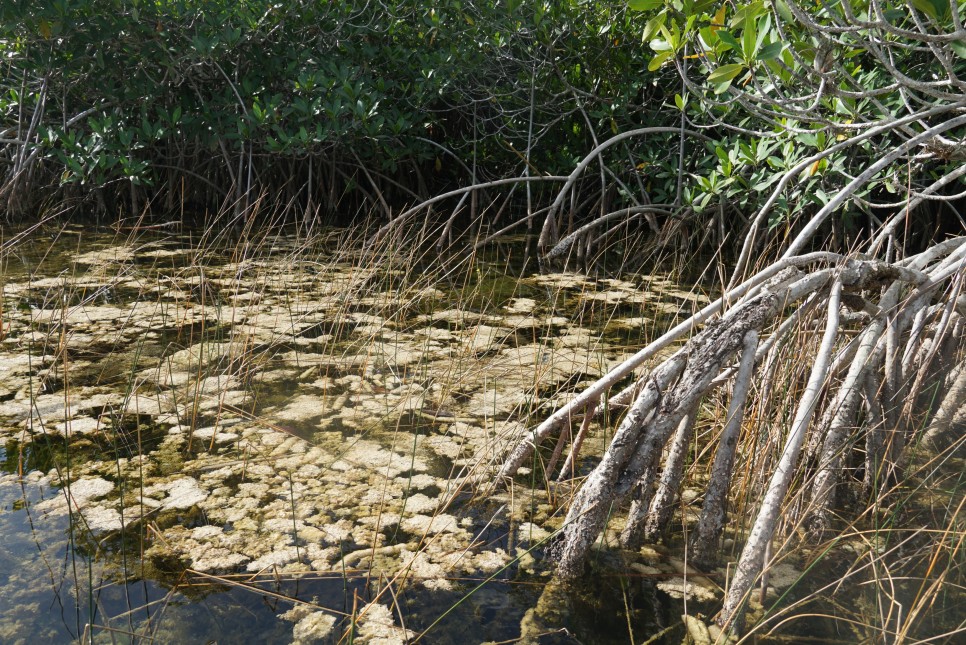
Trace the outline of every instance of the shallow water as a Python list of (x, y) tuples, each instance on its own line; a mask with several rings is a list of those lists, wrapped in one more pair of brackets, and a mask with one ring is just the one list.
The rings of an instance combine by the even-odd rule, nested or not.
[[(504, 264), (481, 261), (444, 281), (420, 267), (361, 268), (356, 254), (336, 255), (327, 240), (263, 234), (250, 240), (221, 240), (199, 232), (181, 235), (123, 234), (72, 226), (37, 230), (0, 257), (0, 642), (91, 640), (95, 642), (338, 642), (351, 632), (354, 642), (402, 642), (428, 629), (423, 642), (464, 643), (519, 639), (523, 622), (543, 634), (539, 642), (619, 643), (645, 640), (679, 618), (681, 602), (660, 585), (677, 580), (673, 566), (628, 555), (643, 568), (636, 576), (598, 576), (584, 587), (565, 590), (553, 612), (538, 606), (548, 574), (541, 541), (560, 526), (567, 490), (550, 491), (526, 468), (510, 492), (472, 494), (464, 477), (487, 472), (526, 428), (704, 299), (657, 275), (596, 280), (575, 274), (509, 276)], [(585, 472), (605, 438), (600, 432), (585, 449)]]

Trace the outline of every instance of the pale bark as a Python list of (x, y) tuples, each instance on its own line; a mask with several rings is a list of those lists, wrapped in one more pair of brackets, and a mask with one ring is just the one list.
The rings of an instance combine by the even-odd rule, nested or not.
[(966, 115), (961, 115), (937, 124), (896, 146), (869, 166), (825, 203), (819, 211), (815, 213), (787, 248), (783, 257), (796, 256), (830, 215), (835, 212), (858, 190), (867, 184), (871, 178), (914, 148), (934, 139), (944, 132), (966, 124)]
[(538, 246), (542, 249), (549, 247), (556, 239), (555, 231), (557, 214), (570, 190), (576, 182), (579, 177), (593, 161), (607, 149), (618, 143), (634, 137), (652, 134), (670, 133), (674, 134), (681, 133), (706, 141), (710, 140), (706, 135), (699, 132), (673, 127), (658, 126), (656, 127), (647, 127), (620, 133), (598, 145), (581, 160), (569, 176), (552, 204), (542, 227), (538, 242)]
[(724, 524), (737, 443), (741, 428), (748, 394), (754, 369), (759, 335), (756, 330), (749, 330), (745, 335), (740, 364), (727, 414), (726, 425), (722, 431), (704, 498), (700, 519), (692, 534), (690, 559), (696, 566), (709, 570), (716, 564), (718, 556), (718, 542)]
[[(738, 372), (700, 522), (694, 533), (692, 559), (704, 565), (713, 562), (724, 519), (742, 417), (757, 362), (791, 337), (815, 304), (829, 303), (825, 331), (776, 467), (765, 474), (766, 491), (725, 602), (721, 623), (740, 622), (741, 605), (762, 569), (790, 483), (798, 476), (802, 450), (820, 399), (830, 400), (822, 426), (830, 429), (824, 443), (817, 443), (818, 471), (813, 494), (831, 506), (833, 489), (863, 395), (875, 430), (868, 438), (867, 480), (874, 485), (884, 471), (886, 439), (880, 387), (888, 354), (894, 367), (893, 382), (898, 387), (908, 329), (924, 320), (909, 309), (926, 306), (966, 262), (966, 246), (957, 241), (944, 246), (947, 257), (931, 252), (893, 264), (821, 253), (780, 261), (755, 275), (618, 366), (519, 441), (499, 472), (503, 484), (532, 453), (537, 444), (585, 410), (580, 436), (584, 434), (597, 404), (611, 386), (690, 331), (705, 323), (686, 345), (624, 391), (637, 394), (600, 461), (575, 496), (563, 526), (550, 551), (560, 578), (572, 578), (582, 574), (587, 556), (609, 519), (632, 494), (634, 498), (621, 541), (626, 546), (634, 546), (655, 483), (661, 451), (676, 428), (688, 428), (682, 421), (709, 391)], [(680, 474), (689, 434), (681, 431), (664, 472), (661, 501), (649, 505), (655, 510), (666, 507), (680, 487)], [(861, 324), (866, 329), (848, 344), (836, 345), (839, 326)], [(846, 288), (849, 307), (865, 313), (844, 322), (839, 311)], [(818, 262), (838, 263), (803, 274), (798, 267)], [(844, 381), (830, 396), (821, 395), (828, 382)], [(766, 327), (775, 330), (761, 346), (757, 335)], [(869, 301), (882, 285), (890, 285), (875, 304)], [(705, 322), (727, 306), (731, 309), (717, 321)], [(795, 314), (785, 315), (787, 309), (808, 298)], [(561, 478), (572, 474), (572, 459), (564, 467)], [(742, 356), (736, 371), (731, 358), (741, 350)]]
[[(734, 310), (726, 317), (708, 326), (670, 359), (657, 368), (621, 425), (601, 462), (591, 474), (578, 494), (568, 513), (560, 539), (558, 574), (566, 578), (575, 577), (581, 573), (587, 553), (601, 531), (613, 504), (619, 504), (631, 491), (684, 415), (695, 405), (724, 364), (739, 348), (747, 331), (758, 328), (776, 313), (781, 299), (772, 293), (766, 293)], [(673, 379), (680, 374), (680, 378), (673, 388), (668, 389)], [(653, 409), (654, 417), (645, 425), (644, 421)]]
[(653, 484), (658, 466), (657, 459), (654, 459), (645, 469), (637, 484), (633, 489), (631, 495), (631, 502), (627, 515), (626, 523), (620, 537), (620, 543), (623, 548), (633, 550), (639, 549), (643, 541), (643, 526), (646, 521), (655, 491)]
[[(836, 484), (840, 476), (843, 456), (847, 441), (854, 430), (854, 423), (859, 410), (863, 385), (872, 364), (870, 359), (886, 327), (886, 317), (883, 313), (876, 317), (863, 333), (858, 348), (843, 382), (840, 386), (830, 406), (832, 417), (822, 445), (819, 464), (812, 488), (809, 517), (806, 523), (813, 539), (821, 540), (831, 525), (832, 513), (836, 499)], [(892, 309), (896, 304), (900, 289), (900, 283), (893, 283), (879, 303), (884, 312)]]
[(865, 474), (863, 481), (863, 496), (867, 499), (877, 497), (882, 484), (883, 467), (885, 436), (884, 419), (880, 402), (880, 395), (881, 379), (879, 375), (881, 368), (881, 356), (863, 383), (866, 408)]
[(612, 501), (612, 492), (620, 471), (630, 458), (637, 443), (641, 428), (660, 398), (661, 394), (684, 369), (686, 364), (686, 355), (681, 350), (657, 369), (623, 420), (601, 461), (584, 483), (572, 504), (565, 523), (565, 543), (569, 545), (571, 557), (558, 563), (558, 574), (565, 578), (575, 578), (583, 567), (583, 559), (599, 532)]
[(558, 483), (574, 477), (576, 473), (576, 460), (583, 443), (589, 431), (590, 425), (595, 415), (597, 408), (598, 402), (594, 401), (588, 407), (581, 425), (563, 465), (557, 479)]
[[(906, 126), (922, 119), (942, 114), (948, 112), (948, 107), (944, 105), (930, 108), (919, 113), (910, 114), (869, 129), (836, 144), (801, 161), (783, 175), (765, 202), (756, 214), (749, 227), (741, 247), (741, 251), (728, 287), (734, 286), (747, 269), (750, 258), (757, 245), (756, 240), (759, 229), (786, 188), (800, 176), (802, 171), (824, 158), (828, 157), (856, 144), (897, 128)], [(877, 249), (882, 243), (882, 237), (878, 236), (871, 246)]]
[(951, 374), (950, 384), (923, 436), (924, 441), (929, 448), (938, 452), (945, 450), (957, 443), (962, 441), (962, 428), (958, 428), (954, 422), (956, 416), (966, 410), (966, 361), (960, 362)]
[[(694, 435), (696, 410), (692, 409), (682, 420), (675, 433), (656, 492), (651, 502), (643, 528), (644, 541), (653, 542), (659, 539), (673, 516), (674, 504), (683, 477), (685, 458)], [(632, 542), (637, 542), (636, 537)]]
[[(534, 449), (564, 423), (569, 422), (572, 416), (596, 401), (615, 384), (676, 341), (685, 333), (692, 332), (699, 326), (722, 311), (725, 303), (733, 303), (753, 292), (757, 292), (764, 283), (769, 282), (772, 289), (778, 289), (780, 285), (786, 285), (802, 275), (795, 268), (821, 262), (836, 262), (844, 259), (842, 255), (825, 252), (817, 252), (779, 261), (767, 267), (723, 296), (710, 303), (688, 319), (680, 323), (617, 366), (526, 434), (510, 451), (495, 478), (495, 485), (501, 486), (514, 476), (519, 468), (532, 454)], [(826, 281), (829, 269), (805, 277), (797, 287), (798, 295), (789, 292), (785, 300), (792, 302), (800, 298), (801, 294), (813, 292), (817, 285)], [(871, 262), (858, 262), (861, 271), (868, 273), (882, 264)], [(635, 391), (639, 384), (628, 388), (625, 392)], [(887, 267), (895, 271), (900, 270), (893, 267)]]
[(829, 308), (826, 329), (807, 384), (798, 407), (779, 462), (773, 474), (755, 522), (744, 548), (718, 620), (719, 624), (740, 630), (742, 626), (742, 609), (748, 594), (762, 569), (765, 552), (773, 536), (782, 504), (795, 473), (798, 460), (808, 427), (818, 401), (819, 395), (826, 378), (839, 325), (839, 311), (842, 283), (836, 280), (829, 298)]

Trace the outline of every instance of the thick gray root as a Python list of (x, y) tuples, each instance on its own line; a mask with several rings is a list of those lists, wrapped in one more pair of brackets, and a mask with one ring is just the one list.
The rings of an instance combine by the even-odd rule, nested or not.
[(727, 421), (720, 438), (703, 504), (700, 518), (691, 538), (691, 560), (697, 566), (706, 570), (712, 569), (718, 560), (718, 543), (726, 517), (728, 494), (730, 488), (736, 448), (755, 365), (759, 333), (755, 330), (749, 330), (745, 336), (740, 364), (727, 414)]
[(651, 502), (644, 526), (643, 540), (653, 542), (660, 539), (673, 516), (674, 504), (683, 476), (685, 460), (694, 432), (695, 410), (691, 410), (682, 420), (674, 435), (655, 495)]
[[(844, 451), (849, 440), (855, 436), (855, 423), (860, 407), (864, 383), (873, 364), (872, 356), (886, 327), (886, 317), (880, 313), (863, 333), (857, 350), (843, 382), (829, 407), (832, 416), (822, 447), (809, 505), (810, 511), (806, 524), (813, 540), (821, 540), (830, 527), (836, 499), (836, 485), (840, 476)], [(894, 306), (898, 298), (900, 284), (896, 283), (888, 289), (882, 300), (883, 309)]]
[(956, 443), (961, 442), (963, 434), (963, 427), (956, 423), (958, 417), (966, 416), (966, 359), (956, 366), (950, 376), (950, 385), (945, 393), (937, 410), (923, 436), (923, 440), (930, 449), (940, 452), (948, 449)]
[(805, 390), (800, 401), (781, 456), (766, 491), (764, 499), (738, 563), (732, 583), (728, 590), (718, 622), (721, 626), (740, 631), (743, 626), (743, 610), (747, 597), (763, 567), (765, 554), (774, 534), (783, 501), (793, 478), (809, 424), (818, 402), (819, 394), (825, 382), (839, 325), (839, 309), (842, 286), (837, 280), (829, 298), (829, 312), (825, 332)]
[[(581, 574), (587, 554), (601, 532), (613, 505), (620, 504), (637, 484), (648, 465), (652, 463), (671, 433), (688, 411), (696, 405), (724, 364), (742, 345), (745, 334), (751, 329), (757, 329), (777, 311), (779, 304), (778, 296), (766, 293), (739, 306), (728, 316), (709, 325), (676, 354), (657, 368), (621, 425), (601, 462), (591, 474), (572, 505), (565, 522), (558, 548), (559, 556), (558, 575), (568, 579)], [(679, 373), (680, 378), (673, 388), (668, 388)]]

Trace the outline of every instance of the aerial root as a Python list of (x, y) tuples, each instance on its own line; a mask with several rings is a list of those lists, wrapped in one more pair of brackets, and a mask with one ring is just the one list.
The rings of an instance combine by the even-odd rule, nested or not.
[[(717, 563), (728, 502), (736, 484), (735, 463), (743, 428), (748, 428), (753, 448), (778, 439), (777, 460), (765, 475), (759, 507), (725, 599), (718, 625), (740, 629), (744, 602), (764, 568), (785, 500), (794, 481), (804, 482), (807, 502), (797, 515), (814, 539), (822, 539), (834, 526), (847, 473), (862, 491), (886, 494), (921, 437), (934, 450), (955, 444), (966, 398), (966, 360), (961, 349), (966, 303), (957, 290), (966, 260), (966, 237), (894, 264), (811, 253), (808, 259), (788, 258), (764, 270), (665, 335), (587, 389), (514, 446), (499, 471), (499, 484), (511, 478), (541, 442), (563, 429), (581, 411), (582, 424), (559, 477), (570, 477), (575, 470), (574, 457), (607, 390), (685, 333), (700, 328), (688, 342), (610, 400), (630, 404), (605, 452), (572, 501), (563, 527), (553, 546), (559, 579), (575, 578), (583, 572), (587, 555), (616, 509), (631, 500), (620, 543), (629, 549), (661, 538), (669, 525), (681, 487), (700, 403), (719, 385), (731, 384), (731, 396), (710, 469), (700, 516), (689, 538), (689, 561), (708, 569)], [(825, 312), (824, 332), (816, 346), (816, 314)], [(796, 407), (790, 427), (780, 422), (790, 402)], [(780, 435), (770, 437), (763, 425), (777, 423)], [(740, 480), (747, 495), (756, 491)], [(820, 261), (829, 265), (805, 270)]]

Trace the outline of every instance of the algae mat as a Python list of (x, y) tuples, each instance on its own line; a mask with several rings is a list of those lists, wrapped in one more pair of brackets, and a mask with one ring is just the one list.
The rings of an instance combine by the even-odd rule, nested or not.
[[(256, 637), (274, 642), (406, 642), (439, 619), (427, 642), (483, 642), (515, 638), (545, 579), (540, 546), (562, 521), (562, 492), (522, 481), (503, 494), (483, 494), (467, 485), (468, 478), (485, 478), (506, 450), (533, 423), (633, 351), (657, 323), (704, 301), (661, 277), (600, 281), (573, 274), (509, 277), (500, 264), (477, 263), (462, 282), (407, 266), (373, 267), (319, 239), (280, 235), (202, 245), (194, 236), (128, 236), (67, 227), (6, 248), (0, 267), (0, 560), (1, 641), (198, 642)], [(597, 635), (582, 642), (623, 642), (627, 636), (627, 617), (611, 625), (586, 627)], [(652, 628), (654, 607), (640, 607), (633, 621)], [(578, 615), (602, 611), (591, 603), (563, 621), (581, 625)]]

